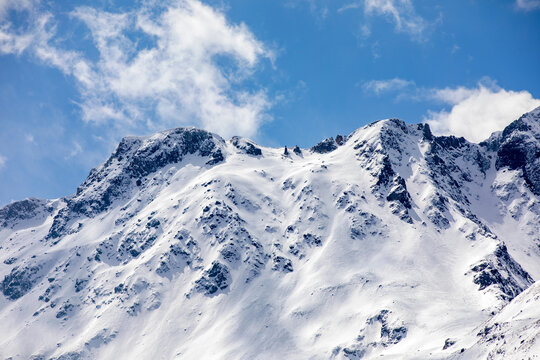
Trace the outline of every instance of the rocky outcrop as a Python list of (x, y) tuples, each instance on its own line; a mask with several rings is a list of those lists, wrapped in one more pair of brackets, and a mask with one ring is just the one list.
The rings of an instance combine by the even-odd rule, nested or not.
[(337, 149), (338, 146), (333, 137), (330, 137), (320, 142), (311, 148), (311, 151), (317, 153), (322, 154), (331, 152)]
[(505, 128), (500, 137), (497, 153), (496, 169), (507, 168), (510, 170), (521, 170), (525, 181), (534, 194), (540, 195), (540, 108), (529, 113), (525, 114)]
[(474, 283), (479, 285), (479, 290), (483, 290), (492, 287), (496, 288), (500, 293), (500, 297), (506, 301), (510, 301), (535, 282), (530, 276), (509, 254), (506, 245), (500, 244), (493, 254), (485, 260), (473, 266), (471, 270), (474, 274)]
[(195, 290), (208, 296), (215, 295), (218, 291), (222, 291), (228, 288), (231, 283), (231, 277), (229, 268), (225, 265), (221, 263), (217, 262), (213, 262), (211, 267), (204, 272), (202, 277), (195, 282)]
[(0, 227), (6, 227), (15, 225), (27, 220), (48, 215), (53, 211), (52, 207), (48, 206), (49, 201), (35, 198), (29, 198), (24, 200), (11, 203), (1, 208), (0, 209)]
[(149, 137), (127, 137), (122, 140), (109, 159), (102, 165), (92, 170), (87, 178), (77, 190), (75, 195), (65, 199), (66, 205), (56, 216), (47, 236), (46, 240), (54, 240), (65, 234), (77, 232), (77, 226), (73, 226), (73, 218), (80, 215), (88, 217), (93, 217), (107, 210), (114, 200), (126, 196), (135, 188), (145, 185), (147, 176), (169, 165), (181, 162), (186, 155), (197, 155), (206, 159), (206, 164), (212, 166), (224, 160), (223, 150), (224, 142), (220, 137), (206, 131), (193, 128), (180, 128), (166, 131)]
[(261, 156), (262, 154), (262, 150), (249, 140), (236, 136), (231, 139), (231, 142), (235, 147), (243, 152), (248, 155), (257, 156)]

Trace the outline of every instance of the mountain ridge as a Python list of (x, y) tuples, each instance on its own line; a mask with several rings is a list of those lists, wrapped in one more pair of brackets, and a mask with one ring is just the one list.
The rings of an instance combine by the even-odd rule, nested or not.
[[(414, 358), (472, 358), (496, 356), (498, 350), (517, 357), (503, 341), (487, 341), (493, 332), (478, 330), (498, 316), (508, 323), (501, 334), (514, 338), (512, 316), (500, 315), (512, 301), (537, 301), (536, 291), (528, 291), (540, 276), (540, 206), (537, 193), (540, 188), (540, 108), (534, 109), (479, 145), (454, 136), (434, 136), (428, 126), (391, 119), (371, 123), (346, 136), (326, 139), (309, 149), (289, 151), (261, 146), (239, 136), (227, 141), (214, 134), (194, 128), (176, 128), (145, 137), (125, 137), (106, 162), (92, 170), (73, 196), (52, 200), (25, 199), (0, 208), (2, 298), (0, 302), (0, 318), (17, 331), (3, 332), (0, 356), (64, 359), (71, 358), (153, 358), (157, 348), (163, 358), (271, 358), (278, 355), (290, 358), (371, 358), (383, 356)], [(531, 335), (520, 355), (534, 354), (539, 328), (530, 316), (526, 327)], [(25, 341), (46, 329), (49, 335), (33, 343)]]

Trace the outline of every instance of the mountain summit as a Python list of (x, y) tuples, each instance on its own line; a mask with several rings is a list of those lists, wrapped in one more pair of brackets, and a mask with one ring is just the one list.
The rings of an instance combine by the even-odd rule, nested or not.
[(15, 359), (370, 359), (383, 357), (417, 359), (525, 358), (540, 353), (540, 171), (540, 107), (511, 123), (508, 127), (478, 145), (453, 136), (434, 136), (426, 124), (408, 124), (396, 119), (377, 121), (346, 136), (331, 137), (308, 149), (266, 148), (239, 136), (227, 141), (212, 133), (194, 128), (177, 128), (146, 137), (125, 137), (105, 163), (92, 170), (73, 196), (52, 200), (26, 199), (0, 208), (0, 320), (3, 325), (0, 356)]

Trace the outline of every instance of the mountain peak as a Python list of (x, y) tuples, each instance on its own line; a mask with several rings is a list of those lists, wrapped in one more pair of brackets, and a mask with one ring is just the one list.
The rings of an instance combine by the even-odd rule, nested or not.
[(107, 210), (114, 200), (126, 196), (135, 189), (145, 185), (149, 180), (146, 176), (166, 167), (180, 162), (189, 155), (198, 155), (202, 166), (212, 166), (225, 160), (224, 155), (225, 141), (219, 136), (204, 130), (190, 127), (188, 128), (179, 128), (163, 131), (150, 136), (129, 136), (122, 139), (113, 153), (106, 162), (92, 170), (86, 180), (78, 187), (75, 195), (65, 199), (67, 206), (56, 216), (47, 238), (58, 238), (64, 234), (75, 231), (66, 229), (70, 223), (77, 215), (94, 216)]
[[(246, 138), (234, 137), (228, 141), (209, 132), (193, 128), (172, 129), (149, 136), (124, 138), (109, 159), (92, 171), (75, 195), (53, 201), (29, 199), (0, 208), (0, 293), (0, 320), (13, 328), (0, 339), (1, 355), (25, 358), (153, 358), (157, 350), (166, 357), (201, 358), (262, 358), (375, 358), (413, 353), (417, 358), (484, 357), (476, 352), (475, 342), (492, 350), (492, 335), (500, 333), (497, 323), (507, 306), (534, 300), (526, 289), (540, 278), (540, 219), (539, 196), (527, 189), (535, 178), (527, 161), (510, 172), (507, 165), (494, 169), (496, 159), (506, 159), (502, 151), (517, 138), (520, 146), (534, 141), (519, 123), (496, 150), (452, 136), (434, 136), (427, 125), (387, 119), (362, 127), (349, 135), (326, 139), (310, 151), (263, 148)], [(520, 327), (537, 331), (537, 306), (530, 306), (531, 316), (520, 322)], [(53, 335), (35, 337), (50, 328)], [(524, 158), (535, 161), (529, 152)]]

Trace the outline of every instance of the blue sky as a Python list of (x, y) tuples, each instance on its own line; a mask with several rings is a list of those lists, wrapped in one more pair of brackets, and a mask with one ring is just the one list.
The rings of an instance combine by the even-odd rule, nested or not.
[(523, 113), (540, 105), (540, 0), (440, 0), (276, 0), (74, 1), (0, 0), (0, 205), (29, 196), (51, 198), (72, 194), (93, 167), (104, 161), (122, 136), (133, 134), (142, 135), (173, 127), (192, 125), (214, 131), (226, 138), (240, 134), (268, 146), (299, 145), (307, 148), (325, 137), (348, 133), (365, 124), (382, 118), (397, 117), (411, 123), (428, 121), (439, 134), (455, 134), (478, 142)]

